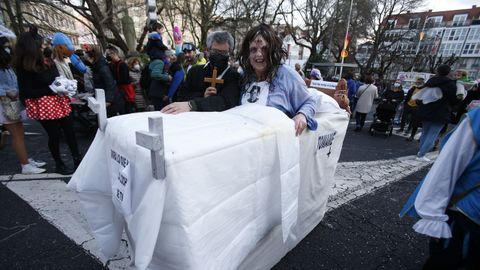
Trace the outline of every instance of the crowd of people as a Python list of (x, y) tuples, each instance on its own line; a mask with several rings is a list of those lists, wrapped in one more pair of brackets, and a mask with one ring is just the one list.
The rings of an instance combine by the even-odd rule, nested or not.
[[(75, 168), (68, 168), (61, 159), (59, 153), (60, 136), (63, 130), (76, 167), (81, 162), (81, 156), (76, 142), (73, 122), (71, 100), (68, 95), (59, 95), (50, 88), (58, 76), (78, 82), (77, 93), (92, 92), (97, 88), (105, 90), (108, 117), (142, 111), (153, 110), (174, 114), (191, 111), (221, 111), (246, 103), (257, 103), (278, 108), (294, 120), (298, 136), (306, 127), (315, 130), (316, 124), (313, 118), (315, 101), (304, 91), (312, 80), (323, 80), (320, 70), (314, 68), (306, 75), (298, 63), (293, 70), (282, 62), (286, 55), (283, 50), (282, 42), (270, 26), (262, 24), (251, 29), (246, 35), (238, 53), (238, 63), (233, 57), (234, 42), (231, 35), (224, 31), (209, 32), (205, 52), (200, 52), (192, 42), (184, 42), (180, 53), (175, 53), (163, 43), (164, 26), (157, 22), (152, 25), (144, 51), (148, 61), (138, 54), (123, 56), (123, 52), (111, 44), (104, 49), (99, 46), (89, 46), (82, 50), (76, 50), (69, 38), (60, 32), (49, 39), (40, 36), (35, 26), (18, 38), (14, 50), (10, 43), (12, 35), (3, 34), (2, 69), (3, 84), (1, 93), (3, 108), (11, 107), (18, 100), (26, 107), (26, 114), (21, 110), (14, 120), (5, 119), (5, 113), (1, 114), (3, 127), (12, 134), (14, 148), (25, 173), (39, 173), (44, 171), (32, 165), (44, 165), (44, 162), (28, 161), (23, 141), (22, 122), (27, 117), (38, 121), (48, 134), (49, 148), (56, 165), (56, 173), (71, 174)], [(436, 76), (426, 81), (419, 77), (405, 96), (401, 86), (398, 81), (391, 87), (384, 87), (368, 73), (358, 79), (351, 73), (346, 73), (342, 80), (346, 85), (346, 96), (339, 102), (356, 120), (355, 131), (361, 131), (365, 124), (365, 120), (378, 98), (392, 104), (398, 112), (395, 121), (400, 127), (397, 132), (411, 133), (407, 141), (413, 141), (418, 129), (422, 127), (418, 158), (427, 161), (425, 154), (437, 145), (439, 134), (445, 134), (453, 117), (458, 122), (469, 104), (479, 99), (478, 84), (466, 91), (462, 83), (466, 76), (465, 72), (457, 71), (454, 78), (448, 77), (451, 69), (447, 66), (441, 65)], [(443, 94), (439, 101), (427, 103), (416, 97), (424, 89), (439, 88)], [(215, 85), (205, 82), (205, 77), (223, 81)]]
[[(295, 71), (282, 62), (288, 54), (282, 49), (282, 42), (270, 25), (261, 24), (251, 29), (247, 34), (242, 44), (238, 62), (233, 61), (234, 40), (231, 34), (225, 31), (213, 31), (208, 34), (205, 53), (199, 53), (195, 44), (187, 42), (183, 43), (181, 52), (177, 54), (166, 47), (163, 41), (164, 25), (155, 22), (143, 51), (148, 57), (148, 61), (143, 61), (139, 54), (125, 57), (117, 47), (110, 45), (103, 49), (99, 46), (89, 46), (80, 51), (75, 49), (70, 39), (62, 33), (56, 33), (49, 39), (41, 36), (35, 27), (16, 38), (15, 47), (11, 48), (10, 41), (14, 36), (2, 37), (2, 66), (0, 76), (6, 78), (2, 82), (0, 95), (2, 99), (0, 124), (12, 134), (12, 143), (22, 166), (22, 173), (29, 174), (42, 173), (45, 163), (27, 158), (22, 121), (28, 118), (38, 121), (48, 135), (48, 147), (56, 166), (55, 172), (66, 175), (72, 174), (82, 159), (75, 135), (72, 100), (78, 99), (78, 94), (91, 93), (97, 88), (105, 90), (107, 117), (149, 110), (156, 110), (168, 114), (176, 114), (191, 111), (221, 111), (247, 103), (254, 103), (277, 108), (293, 119), (296, 135), (300, 135), (306, 128), (313, 130), (318, 126), (314, 118), (316, 100), (308, 92), (305, 82)], [(73, 168), (67, 167), (60, 155), (60, 144), (62, 133), (72, 155)], [(16, 116), (7, 119), (4, 112), (15, 104), (20, 105), (15, 109)]]

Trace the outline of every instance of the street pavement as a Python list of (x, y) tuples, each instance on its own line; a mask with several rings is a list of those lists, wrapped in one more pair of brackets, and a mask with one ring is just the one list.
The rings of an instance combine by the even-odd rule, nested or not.
[[(351, 123), (345, 140), (335, 178), (335, 183), (327, 206), (329, 210), (320, 224), (273, 268), (276, 269), (420, 269), (426, 257), (428, 245), (427, 238), (414, 233), (412, 227), (415, 220), (408, 218), (399, 219), (398, 214), (403, 204), (432, 164), (415, 161), (414, 157), (419, 142), (407, 142), (404, 137), (396, 135), (388, 138), (369, 135), (366, 128), (361, 132), (354, 132)], [(48, 151), (46, 135), (38, 124), (32, 121), (26, 126), (28, 151), (33, 158), (49, 162), (46, 174), (31, 176), (19, 175), (20, 167), (17, 162), (9, 140), (0, 153), (0, 224), (0, 269), (127, 269), (129, 253), (125, 251), (111, 261), (100, 257), (94, 240), (88, 232), (88, 227), (73, 192), (66, 189), (65, 184), (70, 179), (53, 173), (54, 167)], [(91, 138), (79, 133), (78, 140), (83, 153), (88, 148)], [(63, 143), (62, 156), (70, 166), (71, 160), (67, 147)], [(429, 153), (430, 157), (435, 157), (436, 153)]]

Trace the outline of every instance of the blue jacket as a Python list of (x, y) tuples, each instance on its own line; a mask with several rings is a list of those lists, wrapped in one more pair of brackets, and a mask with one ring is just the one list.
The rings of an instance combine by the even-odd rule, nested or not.
[(0, 96), (5, 96), (8, 90), (10, 93), (10, 91), (18, 93), (18, 88), (17, 77), (15, 73), (12, 68), (2, 69), (0, 67)]
[[(476, 109), (468, 113), (468, 119), (471, 123), (472, 128), (476, 145), (476, 151), (470, 162), (456, 183), (453, 191), (452, 198), (462, 194), (480, 183), (480, 124), (480, 109)], [(459, 210), (463, 214), (477, 224), (480, 225), (480, 188), (476, 188), (467, 195), (454, 204), (455, 208)], [(408, 215), (415, 217), (419, 217), (414, 206), (415, 200), (423, 182), (422, 181), (411, 196), (401, 211), (400, 216)], [(444, 141), (445, 142), (450, 138), (449, 134)]]

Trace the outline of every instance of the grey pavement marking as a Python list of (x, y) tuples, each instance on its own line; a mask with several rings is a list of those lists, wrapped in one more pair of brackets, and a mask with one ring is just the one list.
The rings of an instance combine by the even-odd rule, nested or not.
[(23, 134), (28, 135), (44, 135), (42, 133), (30, 132), (26, 132)]
[[(83, 214), (80, 202), (75, 193), (67, 189), (65, 182), (59, 179), (66, 177), (56, 174), (26, 175), (0, 175), (0, 182), (14, 192), (33, 207), (43, 217), (79, 245), (96, 257), (110, 269), (128, 269), (130, 261), (127, 240), (122, 241), (121, 251), (116, 257), (108, 260), (101, 255), (94, 239), (90, 232), (88, 224)], [(327, 204), (327, 211), (331, 211), (340, 206), (403, 178), (431, 164), (433, 162), (420, 162), (415, 160), (415, 155), (393, 159), (361, 162), (344, 162), (338, 164), (333, 188)], [(428, 158), (435, 158), (438, 153), (429, 153)]]
[[(411, 134), (409, 131), (406, 135), (404, 132), (397, 133), (397, 131), (401, 128), (394, 128), (393, 133), (391, 134), (398, 136), (406, 138), (410, 137), (410, 133)], [(415, 140), (419, 140), (421, 135), (422, 128), (419, 128), (414, 138)]]
[[(335, 181), (327, 205), (328, 212), (350, 201), (370, 193), (377, 189), (401, 179), (422, 169), (432, 164), (434, 162), (424, 162), (415, 160), (416, 156), (409, 156), (392, 159), (362, 162), (349, 162), (339, 163), (335, 175)], [(437, 158), (438, 152), (428, 153), (427, 157), (432, 159)]]
[(55, 173), (44, 173), (40, 174), (24, 174), (4, 175), (0, 175), (0, 182), (11, 181), (18, 181), (37, 180), (43, 179), (46, 180), (57, 180), (61, 178), (71, 178), (72, 175), (62, 175)]

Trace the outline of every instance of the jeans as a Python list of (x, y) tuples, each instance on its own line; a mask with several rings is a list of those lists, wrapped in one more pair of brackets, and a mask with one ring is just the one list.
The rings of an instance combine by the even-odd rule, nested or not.
[(423, 121), (422, 134), (421, 133), (420, 143), (420, 147), (419, 151), (417, 155), (419, 157), (423, 157), (428, 152), (432, 149), (436, 139), (438, 136), (444, 125), (443, 123), (439, 123), (427, 121)]

